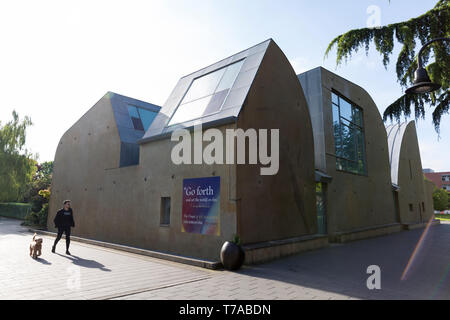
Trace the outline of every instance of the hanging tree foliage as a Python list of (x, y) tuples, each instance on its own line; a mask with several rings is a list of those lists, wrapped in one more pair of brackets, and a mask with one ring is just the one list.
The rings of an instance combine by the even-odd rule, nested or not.
[[(375, 45), (376, 50), (382, 55), (384, 67), (388, 66), (394, 47), (394, 40), (398, 41), (402, 46), (396, 65), (396, 72), (399, 83), (404, 88), (410, 87), (414, 80), (414, 73), (417, 67), (417, 62), (415, 58), (417, 40), (421, 41), (417, 51), (427, 42), (435, 38), (450, 37), (450, 0), (439, 0), (435, 7), (419, 17), (377, 28), (366, 28), (352, 30), (335, 38), (329, 45), (325, 53), (326, 58), (333, 47), (337, 46), (337, 58), (336, 62), (338, 66), (349, 59), (353, 53), (364, 47), (367, 56), (371, 42)], [(435, 129), (439, 134), (441, 116), (449, 112), (449, 91), (450, 71), (449, 42), (433, 42), (421, 55), (424, 65), (428, 64), (431, 52), (433, 52), (435, 60), (426, 67), (432, 82), (442, 85), (440, 90), (427, 94), (404, 94), (385, 109), (382, 120), (393, 119), (399, 121), (401, 116), (409, 117), (413, 105), (415, 118), (424, 118), (426, 104), (435, 107), (432, 116)]]
[(13, 110), (13, 120), (3, 124), (0, 121), (0, 202), (16, 201), (20, 199), (20, 194), (31, 180), (35, 170), (35, 161), (30, 153), (24, 148), (26, 140), (26, 130), (32, 123), (29, 117), (25, 117), (21, 122), (17, 113)]

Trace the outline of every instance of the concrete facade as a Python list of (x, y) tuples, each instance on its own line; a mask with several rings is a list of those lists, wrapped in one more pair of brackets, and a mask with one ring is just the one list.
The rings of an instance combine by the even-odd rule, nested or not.
[[(418, 178), (422, 171), (415, 128), (406, 129), (398, 151), (398, 184), (393, 182), (387, 132), (377, 107), (368, 93), (360, 87), (321, 67), (297, 75), (281, 49), (271, 39), (181, 78), (162, 108), (109, 92), (63, 135), (56, 151), (47, 229), (54, 231), (53, 218), (65, 199), (71, 199), (76, 225), (72, 234), (81, 237), (194, 258), (218, 261), (222, 244), (237, 235), (248, 252), (247, 263), (255, 263), (327, 245), (328, 240), (342, 242), (400, 231), (403, 223), (424, 221), (432, 212), (430, 186)], [(171, 134), (178, 129), (185, 129), (191, 141), (195, 141), (199, 123), (203, 133), (213, 127), (225, 137), (229, 130), (279, 129), (279, 171), (273, 175), (261, 175), (262, 164), (248, 164), (248, 152), (245, 164), (236, 164), (236, 143), (231, 151), (223, 138), (223, 152), (234, 151), (234, 162), (230, 164), (174, 164), (171, 154), (178, 141), (171, 141)], [(338, 94), (360, 108), (363, 131), (364, 171), (357, 174), (338, 169), (333, 124), (332, 93)], [(219, 230), (218, 234), (186, 233), (183, 218), (183, 184), (186, 179), (220, 177)], [(215, 111), (170, 124), (196, 82), (238, 63), (240, 68), (227, 89), (212, 94), (205, 111), (214, 106)], [(136, 130), (127, 109), (129, 105), (152, 111), (159, 111), (145, 132)], [(169, 199), (170, 219), (162, 224), (163, 201)], [(323, 205), (319, 216), (316, 185), (321, 182)], [(405, 204), (412, 201), (420, 212), (405, 212)], [(413, 162), (413, 180), (409, 181), (405, 164)], [(397, 193), (392, 187), (410, 183), (415, 185)], [(210, 142), (201, 141), (204, 150)]]
[(420, 152), (414, 120), (408, 123), (407, 122), (388, 125), (386, 129), (388, 135), (388, 139), (391, 167), (391, 175), (392, 183), (399, 187), (395, 195), (396, 205), (399, 219), (402, 224), (407, 224), (422, 223), (428, 221), (433, 213), (432, 201), (429, 200), (433, 196), (425, 182), (421, 163)]
[[(326, 185), (326, 208), (327, 230), (331, 240), (336, 241), (345, 233), (356, 233), (360, 237), (370, 236), (369, 228), (385, 229), (386, 233), (390, 233), (394, 225), (400, 221), (396, 218), (390, 173), (389, 158), (386, 131), (377, 107), (368, 93), (357, 85), (321, 67), (319, 67), (298, 75), (307, 99), (313, 125), (316, 169), (332, 178)], [(362, 109), (364, 129), (365, 145), (366, 173), (361, 175), (343, 171), (337, 169), (333, 125), (333, 120), (331, 96), (333, 91), (349, 100)], [(375, 234), (380, 234), (379, 230)]]
[[(138, 165), (120, 166), (120, 137), (110, 100), (107, 94), (62, 136), (55, 158), (55, 167), (48, 221), (48, 228), (54, 232), (53, 222), (54, 215), (64, 199), (71, 199), (76, 223), (73, 234), (82, 237), (208, 260), (218, 260), (221, 246), (236, 234), (240, 236), (242, 245), (314, 234), (317, 230), (314, 185), (313, 133), (305, 97), (294, 71), (283, 53), (271, 39), (258, 45), (181, 79), (156, 118), (140, 142), (139, 161)], [(223, 105), (222, 116), (204, 122), (204, 129), (214, 127), (225, 135), (227, 129), (280, 129), (280, 162), (278, 175), (260, 176), (260, 165), (213, 164), (209, 165), (177, 165), (172, 162), (171, 151), (177, 142), (171, 141), (169, 133), (161, 124), (167, 122), (192, 81), (198, 76), (222, 67), (238, 59), (245, 59), (241, 70)], [(220, 177), (220, 235), (210, 235), (182, 232), (183, 179), (206, 177)], [(161, 226), (161, 197), (170, 197), (170, 224)], [(193, 139), (192, 124), (182, 124), (189, 130)]]

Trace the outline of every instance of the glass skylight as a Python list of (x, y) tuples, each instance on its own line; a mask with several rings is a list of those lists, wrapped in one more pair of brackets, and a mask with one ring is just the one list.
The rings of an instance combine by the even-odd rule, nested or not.
[(242, 66), (244, 60), (242, 60), (195, 79), (192, 83), (174, 114), (168, 124), (169, 126), (199, 118), (212, 113), (219, 111)]

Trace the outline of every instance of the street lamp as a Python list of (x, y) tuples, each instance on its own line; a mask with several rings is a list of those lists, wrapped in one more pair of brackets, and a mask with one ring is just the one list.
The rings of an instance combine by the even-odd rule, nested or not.
[(412, 86), (405, 91), (408, 94), (419, 94), (428, 93), (439, 89), (442, 85), (431, 82), (428, 74), (426, 70), (422, 64), (421, 55), (424, 49), (432, 43), (439, 41), (449, 41), (450, 38), (436, 38), (426, 43), (420, 50), (417, 57), (418, 67), (415, 72), (414, 77), (414, 82)]

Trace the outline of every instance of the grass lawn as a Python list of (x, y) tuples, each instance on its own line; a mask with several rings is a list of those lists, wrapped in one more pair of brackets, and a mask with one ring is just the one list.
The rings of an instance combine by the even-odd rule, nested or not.
[(450, 214), (435, 214), (435, 218), (441, 220), (450, 221)]

